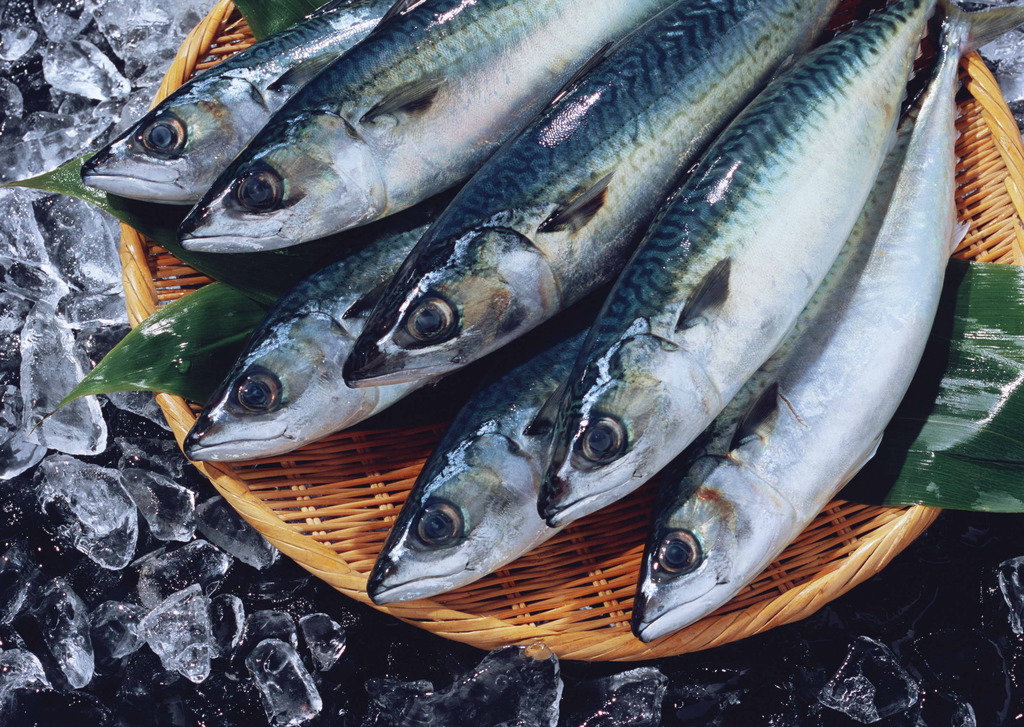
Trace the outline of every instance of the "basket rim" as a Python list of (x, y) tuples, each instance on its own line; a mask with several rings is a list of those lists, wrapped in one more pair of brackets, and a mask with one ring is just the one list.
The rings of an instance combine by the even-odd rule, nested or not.
[[(355, 570), (335, 551), (290, 527), (226, 465), (195, 461), (195, 465), (227, 501), (276, 548), (345, 595), (416, 626), (453, 640), (488, 649), (510, 644), (526, 645), (542, 640), (562, 659), (632, 661), (663, 657), (710, 648), (805, 618), (882, 569), (938, 517), (939, 509), (922, 506), (884, 509), (900, 514), (861, 539), (856, 548), (812, 578), (771, 599), (728, 613), (708, 617), (676, 634), (645, 645), (627, 632), (564, 632), (542, 626), (510, 624), (497, 618), (456, 611), (433, 599), (379, 606), (372, 603), (365, 591), (366, 575)], [(991, 73), (976, 53), (964, 60), (968, 88), (983, 107), (983, 114), (1009, 174), (1005, 182), (1018, 218), (1024, 216), (1024, 143)], [(129, 321), (134, 328), (157, 308), (157, 291), (149, 265), (149, 244), (133, 229), (122, 224), (121, 258)], [(159, 87), (154, 105), (192, 76), (211, 46), (236, 15), (234, 0), (220, 0), (188, 36)], [(155, 394), (180, 448), (196, 417), (186, 400), (166, 394)], [(1018, 249), (1024, 240), (1019, 222), (1014, 229)], [(244, 25), (235, 21), (230, 27), (236, 35)]]

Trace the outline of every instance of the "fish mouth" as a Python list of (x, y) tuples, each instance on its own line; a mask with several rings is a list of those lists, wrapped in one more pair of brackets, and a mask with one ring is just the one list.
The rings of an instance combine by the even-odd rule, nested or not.
[(451, 578), (461, 573), (472, 573), (467, 564), (445, 573), (431, 576), (419, 576), (397, 583), (386, 583), (386, 576), (380, 576), (375, 568), (367, 584), (367, 592), (374, 604), (379, 605), (385, 605), (432, 597), (460, 587), (464, 583), (458, 583), (452, 586)]
[(104, 192), (134, 199), (180, 205), (193, 205), (199, 199), (199, 195), (188, 191), (179, 185), (176, 173), (173, 177), (160, 178), (143, 176), (137, 173), (121, 173), (83, 168), (81, 178), (85, 186)]
[[(266, 437), (256, 438), (236, 439), (228, 441), (202, 442), (203, 437), (207, 435), (194, 429), (186, 436), (183, 446), (184, 453), (192, 461), (229, 462), (247, 461), (286, 453), (295, 449), (294, 438), (288, 436), (287, 427), (283, 427), (280, 431)], [(271, 442), (279, 444), (275, 447), (266, 447)]]
[(262, 237), (258, 237), (225, 234), (213, 235), (204, 235), (191, 232), (187, 232), (179, 234), (179, 241), (185, 249), (194, 252), (229, 253), (250, 253), (278, 249), (296, 244), (294, 241), (272, 234)]
[(597, 510), (600, 506), (595, 507), (593, 503), (604, 498), (612, 490), (602, 490), (602, 491), (585, 495), (575, 500), (567, 502), (558, 502), (553, 499), (549, 499), (545, 502), (542, 516), (550, 528), (560, 528)]

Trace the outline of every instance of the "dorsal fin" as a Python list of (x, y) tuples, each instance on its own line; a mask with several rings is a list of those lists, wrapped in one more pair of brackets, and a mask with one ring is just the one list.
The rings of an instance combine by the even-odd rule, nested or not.
[(411, 113), (429, 108), (438, 92), (445, 82), (444, 78), (430, 78), (416, 81), (396, 89), (388, 94), (362, 116), (359, 123), (370, 123), (381, 116), (400, 112)]
[(377, 302), (390, 282), (390, 279), (385, 279), (357, 300), (346, 310), (342, 316), (343, 320), (348, 320), (366, 315), (370, 312)]
[(399, 16), (407, 13), (419, 6), (427, 0), (399, 0), (383, 15), (375, 28), (375, 30), (385, 25)]
[(765, 431), (771, 428), (779, 417), (779, 386), (775, 381), (755, 402), (744, 416), (738, 425), (729, 446), (730, 452), (741, 446), (752, 438), (764, 436)]
[(551, 216), (538, 227), (538, 232), (543, 233), (569, 230), (576, 232), (583, 228), (597, 213), (603, 206), (606, 200), (608, 187), (615, 173), (613, 171), (602, 178), (568, 204), (560, 207), (553, 212)]
[(587, 61), (579, 68), (559, 90), (553, 98), (550, 105), (558, 103), (576, 83), (602, 62), (612, 51), (618, 44), (613, 41), (605, 44)]
[(705, 315), (709, 310), (722, 304), (728, 298), (731, 267), (731, 258), (725, 258), (714, 265), (696, 288), (684, 307), (677, 322), (676, 330), (680, 331), (693, 326), (697, 319)]
[(540, 408), (532, 421), (524, 430), (524, 436), (540, 436), (550, 432), (556, 421), (561, 402), (568, 385), (568, 379), (562, 381)]
[(301, 88), (318, 75), (341, 55), (339, 52), (338, 53), (324, 54), (307, 59), (287, 70), (282, 75), (267, 86), (267, 90), (271, 92), (277, 92), (289, 86)]

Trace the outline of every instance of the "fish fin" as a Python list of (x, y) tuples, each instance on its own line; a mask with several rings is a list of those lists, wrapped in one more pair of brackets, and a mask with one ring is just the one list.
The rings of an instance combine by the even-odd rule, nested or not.
[(739, 422), (729, 445), (729, 451), (732, 452), (754, 437), (760, 438), (764, 436), (764, 432), (774, 426), (779, 416), (779, 389), (778, 382), (773, 382), (754, 403)]
[(970, 221), (967, 220), (957, 223), (950, 241), (950, 247), (948, 252), (951, 256), (960, 245), (966, 237), (970, 230)]
[(603, 206), (606, 200), (608, 187), (615, 173), (614, 171), (603, 177), (596, 183), (569, 203), (556, 209), (549, 218), (538, 227), (538, 233), (555, 232), (569, 230), (576, 232), (585, 227)]
[(376, 304), (384, 292), (391, 279), (385, 279), (358, 299), (346, 310), (342, 316), (343, 320), (349, 320), (367, 315)]
[(697, 319), (713, 308), (721, 305), (728, 298), (731, 267), (731, 258), (725, 258), (714, 265), (696, 288), (685, 305), (681, 313), (676, 326), (677, 332), (692, 327)]
[(568, 92), (574, 85), (607, 58), (618, 43), (612, 40), (599, 48), (597, 52), (580, 67), (576, 71), (554, 96), (550, 105), (558, 103)]
[(974, 51), (991, 42), (1000, 36), (1024, 24), (1024, 7), (1004, 7), (971, 13), (967, 13), (959, 8), (950, 0), (939, 0), (948, 17), (952, 20), (961, 22), (968, 27), (968, 35), (963, 52), (968, 53)]
[(430, 107), (439, 90), (446, 82), (444, 78), (429, 78), (416, 81), (401, 87), (388, 94), (361, 117), (360, 123), (370, 123), (382, 116), (401, 112), (410, 113), (425, 110)]
[(378, 29), (401, 15), (406, 14), (427, 0), (397, 0), (393, 6), (383, 15), (374, 30)]
[(539, 436), (550, 432), (556, 422), (561, 402), (568, 387), (568, 379), (561, 382), (541, 407), (535, 417), (524, 430), (524, 436)]
[(318, 75), (341, 55), (340, 53), (333, 53), (320, 55), (306, 60), (287, 70), (282, 75), (267, 86), (267, 90), (271, 92), (278, 92), (287, 87), (292, 86), (296, 88), (301, 88)]

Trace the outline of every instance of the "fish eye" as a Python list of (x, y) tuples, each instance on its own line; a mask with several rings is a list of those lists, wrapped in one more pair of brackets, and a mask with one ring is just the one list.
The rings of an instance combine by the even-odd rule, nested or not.
[(685, 530), (676, 530), (668, 533), (662, 540), (657, 551), (655, 567), (659, 572), (672, 576), (683, 575), (694, 571), (703, 561), (704, 557), (703, 550), (698, 539), (692, 532)]
[(258, 413), (266, 413), (272, 411), (279, 404), (281, 384), (277, 377), (268, 372), (260, 370), (247, 374), (241, 381), (235, 391), (235, 398), (242, 407), (251, 412)]
[(186, 141), (186, 130), (181, 121), (171, 114), (161, 114), (138, 132), (136, 139), (146, 150), (156, 155), (164, 157), (171, 157), (180, 154)]
[(447, 547), (456, 543), (462, 537), (463, 521), (461, 514), (452, 504), (445, 501), (436, 501), (427, 504), (419, 515), (415, 524), (415, 533), (423, 545), (433, 548)]
[(604, 465), (613, 462), (624, 454), (626, 446), (626, 435), (623, 425), (617, 420), (607, 417), (602, 417), (587, 425), (583, 434), (578, 443), (578, 453), (591, 464), (598, 465)]
[(446, 339), (456, 330), (456, 315), (451, 305), (444, 299), (434, 296), (427, 299), (418, 304), (406, 318), (405, 330), (415, 341), (425, 343), (436, 343)]
[(248, 171), (241, 176), (235, 187), (235, 197), (238, 203), (247, 211), (256, 213), (271, 211), (280, 207), (283, 195), (283, 186), (281, 177), (276, 171), (268, 167), (264, 167), (259, 169)]

